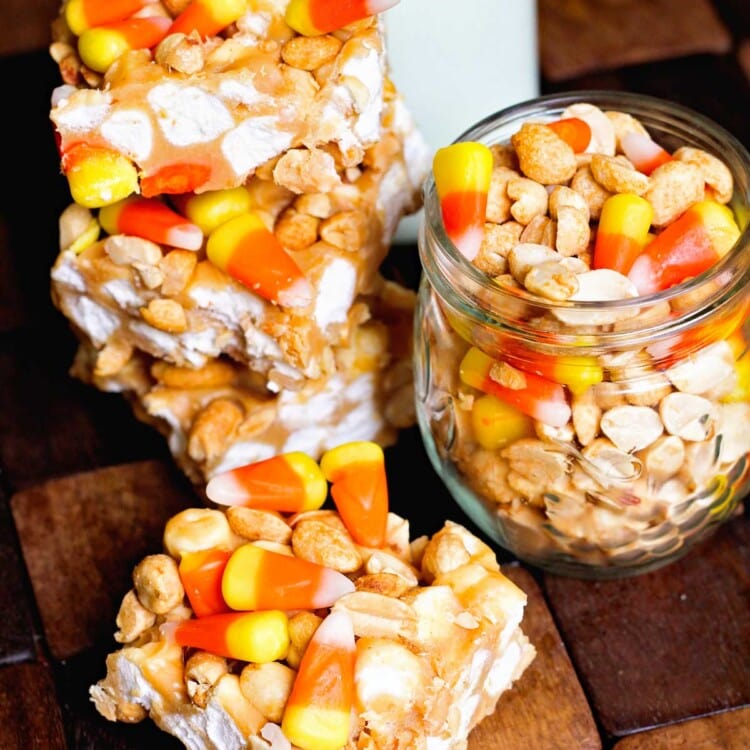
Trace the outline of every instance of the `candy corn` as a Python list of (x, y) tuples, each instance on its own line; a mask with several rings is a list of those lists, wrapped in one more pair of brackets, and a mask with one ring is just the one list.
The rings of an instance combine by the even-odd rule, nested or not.
[(207, 255), (212, 262), (242, 284), (266, 299), (286, 307), (305, 307), (312, 299), (312, 288), (297, 265), (272, 232), (267, 229), (260, 217), (255, 214), (246, 214), (227, 221), (210, 234), (207, 245)]
[(201, 649), (220, 656), (258, 663), (266, 663), (285, 658), (289, 647), (288, 618), (284, 612), (277, 610), (259, 612), (236, 612), (219, 614), (185, 620), (162, 627), (163, 634), (181, 646)]
[(223, 598), (221, 591), (222, 578), (226, 564), (231, 554), (228, 550), (214, 548), (205, 550), (184, 553), (179, 564), (179, 574), (188, 599), (195, 615), (199, 617), (229, 611), (229, 608)]
[(571, 117), (561, 119), (547, 123), (548, 126), (577, 153), (583, 153), (589, 144), (591, 139), (591, 128), (587, 122), (577, 117)]
[(240, 505), (261, 509), (293, 513), (317, 509), (321, 507), (325, 501), (328, 491), (326, 480), (318, 464), (307, 454), (300, 452), (292, 452), (236, 468), (213, 477), (207, 484), (206, 493), (209, 499), (220, 505)]
[(127, 158), (116, 152), (105, 148), (90, 146), (86, 144), (78, 144), (64, 154), (62, 160), (62, 168), (67, 178), (73, 200), (80, 205), (90, 208), (98, 208), (119, 201), (138, 190), (138, 175), (134, 166)]
[(200, 228), (205, 235), (209, 235), (213, 230), (230, 219), (250, 212), (252, 208), (252, 201), (249, 191), (243, 186), (238, 187), (205, 192), (198, 194), (185, 194), (173, 196), (171, 200), (179, 212)]
[(632, 132), (626, 134), (619, 140), (624, 153), (638, 171), (649, 176), (657, 167), (673, 159), (671, 154), (647, 136), (641, 133)]
[(67, 0), (64, 6), (64, 16), (67, 24), (73, 34), (79, 36), (87, 29), (127, 19), (142, 8), (156, 0)]
[(729, 208), (714, 201), (705, 200), (695, 204), (653, 239), (633, 263), (628, 276), (638, 289), (639, 294), (644, 295), (671, 287), (705, 271), (729, 251), (740, 235), (740, 231)]
[(239, 19), (247, 11), (247, 0), (193, 0), (175, 19), (170, 28), (168, 33), (180, 33), (189, 34), (193, 31), (197, 31), (203, 38), (216, 35), (225, 28)]
[(99, 213), (99, 221), (109, 235), (124, 234), (140, 237), (157, 243), (188, 250), (199, 250), (203, 242), (203, 234), (199, 227), (187, 221), (158, 199), (137, 197), (131, 197), (102, 208)]
[(326, 478), (331, 484), (331, 496), (344, 523), (354, 540), (360, 544), (371, 547), (381, 547), (385, 539), (388, 509), (388, 492), (383, 449), (375, 443), (367, 441), (356, 441), (341, 445), (324, 453), (320, 461), (320, 466)]
[(467, 352), (461, 362), (459, 371), (461, 380), (468, 385), (500, 399), (536, 420), (555, 427), (560, 427), (566, 424), (571, 416), (571, 410), (566, 400), (565, 393), (562, 386), (532, 373), (524, 372), (525, 386), (520, 388), (512, 388), (504, 386), (492, 379), (490, 375), (493, 365), (501, 364), (473, 346)]
[(532, 437), (534, 433), (533, 420), (515, 407), (492, 395), (484, 395), (474, 400), (471, 414), (474, 436), (479, 445), (488, 450), (496, 450), (511, 442), (526, 437)]
[(141, 192), (144, 197), (153, 197), (164, 194), (178, 194), (194, 192), (207, 182), (211, 175), (211, 166), (204, 164), (173, 164), (162, 167), (154, 173), (141, 177)]
[(171, 23), (170, 19), (158, 16), (131, 18), (88, 29), (81, 34), (78, 41), (78, 52), (84, 64), (95, 71), (103, 73), (125, 52), (136, 49), (147, 49), (155, 46), (164, 38)]
[(325, 0), (292, 0), (287, 7), (285, 18), (287, 24), (300, 34), (307, 36), (315, 36), (334, 31), (354, 22), (387, 10), (397, 4), (398, 0)]
[(474, 260), (482, 243), (488, 193), (493, 166), (492, 154), (485, 145), (473, 142), (461, 142), (438, 149), (433, 160), (433, 172), (446, 234), (468, 260)]
[(568, 355), (553, 356), (527, 350), (522, 352), (519, 347), (512, 347), (518, 351), (504, 353), (504, 357), (507, 362), (525, 373), (533, 373), (553, 382), (567, 386), (573, 394), (580, 395), (590, 386), (603, 381), (603, 370), (595, 357)]
[(649, 240), (649, 231), (653, 217), (653, 207), (647, 200), (633, 193), (618, 193), (607, 198), (602, 207), (596, 238), (592, 264), (595, 269), (606, 268), (627, 274), (636, 258), (641, 252)]
[(340, 596), (353, 591), (354, 587), (349, 578), (336, 571), (305, 560), (273, 552), (251, 544), (246, 544), (234, 550), (226, 565), (222, 580), (222, 596), (230, 608), (237, 610), (249, 610), (282, 608), (286, 610), (301, 609), (312, 609), (331, 606)]
[(306, 750), (339, 750), (347, 745), (351, 726), (351, 716), (354, 699), (354, 671), (356, 655), (353, 627), (350, 616), (343, 611), (330, 613), (317, 628), (304, 653), (289, 697), (284, 710), (281, 726), (284, 736), (296, 747)]

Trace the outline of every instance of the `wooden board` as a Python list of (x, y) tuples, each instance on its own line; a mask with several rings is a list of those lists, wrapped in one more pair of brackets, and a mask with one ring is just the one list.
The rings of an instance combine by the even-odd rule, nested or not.
[(495, 713), (487, 718), (471, 733), (468, 750), (550, 750), (554, 748), (567, 748), (579, 750), (599, 750), (602, 746), (598, 731), (587, 701), (539, 586), (529, 571), (516, 565), (503, 566), (503, 572), (529, 596), (523, 624), (524, 631), (537, 649), (536, 657), (513, 689), (500, 697)]
[(586, 691), (605, 730), (616, 737), (636, 730), (750, 703), (750, 618), (747, 611), (750, 600), (750, 520), (746, 515), (723, 526), (717, 534), (680, 561), (655, 572), (618, 581), (594, 582), (545, 576), (544, 585), (559, 626)]
[(614, 750), (746, 750), (750, 745), (750, 707), (720, 713), (633, 735), (622, 740), (616, 744)]
[(129, 407), (119, 395), (98, 392), (69, 376), (69, 368), (75, 351), (75, 342), (69, 330), (65, 327), (50, 327), (51, 340), (42, 345), (32, 332), (19, 332), (7, 339), (0, 353), (0, 458), (8, 482), (17, 489), (44, 478), (64, 475), (105, 465), (150, 457), (168, 457), (165, 443), (156, 432), (133, 419)]
[(34, 640), (35, 630), (30, 602), (26, 593), (28, 586), (27, 573), (22, 560), (12, 519), (5, 495), (0, 490), (0, 613), (0, 665), (32, 659), (37, 655)]
[(2, 667), (0, 671), (0, 747), (4, 750), (63, 750), (67, 747), (54, 684), (49, 668), (41, 663), (28, 663)]
[(0, 33), (0, 55), (7, 55), (35, 50), (40, 48), (44, 48), (49, 44), (50, 24), (60, 6), (60, 0), (4, 0), (0, 5), (0, 29), (12, 29), (13, 33)]
[[(2, 186), (0, 229), (0, 485), (15, 492), (24, 553), (33, 564), (34, 587), (26, 576), (5, 495), (0, 498), (0, 604), (0, 748), (52, 750), (181, 750), (181, 744), (148, 722), (135, 725), (109, 723), (96, 712), (88, 697), (88, 687), (103, 675), (105, 654), (112, 648), (113, 615), (136, 560), (159, 544), (161, 519), (152, 526), (134, 496), (119, 497), (117, 486), (168, 494), (177, 505), (189, 497), (172, 466), (161, 438), (136, 422), (120, 398), (89, 390), (66, 378), (74, 341), (49, 299), (49, 267), (56, 254), (57, 216), (69, 200), (47, 119), (50, 90), (60, 82), (46, 51), (47, 21), (57, 8), (41, 0), (11, 0), (0, 7), (0, 51), (40, 47), (40, 51), (0, 59), (7, 100), (15, 113), (5, 121), (5, 148), (23, 161), (20, 170), (9, 164)], [(536, 660), (498, 708), (471, 736), (471, 750), (589, 750), (735, 750), (750, 747), (747, 680), (750, 564), (749, 511), (683, 562), (640, 580), (607, 585), (573, 582), (559, 586), (522, 568), (505, 567), (530, 595), (526, 627), (540, 650)], [(542, 13), (552, 6), (589, 9), (599, 19), (552, 49), (562, 59), (542, 82), (543, 94), (573, 88), (605, 88), (659, 95), (697, 109), (726, 127), (742, 142), (750, 145), (750, 52), (750, 5), (744, 0), (652, 0), (539, 0)], [(452, 500), (430, 467), (416, 430), (410, 430), (387, 453), (394, 510), (409, 517), (413, 536), (434, 532), (447, 517), (477, 531)], [(673, 9), (652, 28), (639, 20), (639, 38), (632, 47), (633, 24), (613, 32), (601, 19), (627, 5)], [(414, 247), (392, 254), (385, 268), (413, 285), (420, 275)], [(132, 462), (147, 458), (161, 466), (140, 481), (133, 473)], [(90, 480), (122, 469), (129, 478), (97, 487)], [(677, 30), (694, 47), (655, 45)], [(654, 54), (683, 55), (686, 49), (706, 53), (656, 61)], [(642, 53), (651, 63), (634, 64), (622, 51)], [(727, 28), (735, 39), (731, 54), (723, 54)], [(718, 5), (725, 27), (717, 27), (710, 8)], [(695, 17), (710, 18), (704, 28), (695, 28)], [(504, 563), (513, 556), (497, 549)], [(113, 496), (125, 502), (119, 511)]]
[(116, 614), (123, 596), (132, 587), (132, 568), (145, 555), (160, 551), (164, 524), (169, 517), (196, 501), (192, 491), (172, 466), (155, 461), (146, 461), (97, 470), (43, 483), (18, 493), (11, 498), (11, 506), (49, 647), (55, 659), (65, 659), (105, 639), (110, 643)]
[(591, 72), (699, 53), (726, 53), (731, 49), (732, 37), (710, 0), (538, 0), (540, 59), (543, 75), (551, 81), (560, 81)]

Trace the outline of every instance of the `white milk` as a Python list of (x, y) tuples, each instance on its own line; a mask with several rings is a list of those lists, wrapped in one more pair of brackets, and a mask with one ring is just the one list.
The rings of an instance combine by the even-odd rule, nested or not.
[[(448, 144), (477, 121), (502, 108), (539, 95), (539, 69), (537, 39), (537, 0), (400, 0), (399, 4), (384, 12), (392, 79), (401, 92), (421, 131), (433, 150)], [(395, 242), (412, 243), (416, 240), (419, 215), (402, 219)]]

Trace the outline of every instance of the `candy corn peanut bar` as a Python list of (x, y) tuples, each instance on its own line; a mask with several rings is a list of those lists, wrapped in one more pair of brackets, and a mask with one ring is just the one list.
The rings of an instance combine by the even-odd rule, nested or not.
[(219, 189), (242, 185), (260, 167), (289, 152), (277, 169), (299, 168), (302, 158), (322, 163), (326, 169), (316, 178), (321, 192), (339, 183), (335, 162), (354, 167), (362, 162), (366, 150), (383, 137), (382, 114), (393, 87), (387, 77), (382, 22), (377, 15), (366, 16), (330, 33), (307, 36), (298, 33), (284, 20), (287, 9), (292, 16), (298, 3), (281, 0), (201, 0), (186, 2), (76, 0), (64, 4), (54, 29), (51, 51), (65, 83), (53, 93), (51, 118), (59, 137), (63, 168), (76, 202), (93, 207), (105, 205), (134, 192), (147, 196)]
[(199, 368), (179, 367), (128, 349), (122, 354), (113, 349), (98, 351), (83, 338), (72, 371), (77, 377), (105, 391), (122, 393), (128, 398), (137, 417), (163, 432), (177, 463), (195, 483), (200, 484), (218, 472), (296, 448), (315, 456), (337, 443), (355, 439), (373, 440), (384, 446), (395, 443), (398, 430), (415, 424), (411, 360), (410, 355), (414, 292), (381, 278), (379, 294), (359, 300), (355, 305), (363, 322), (352, 327), (347, 345), (333, 348), (334, 373), (314, 380), (286, 380), (279, 376), (280, 387), (275, 393), (265, 388), (265, 378), (226, 358), (211, 360)]
[[(89, 690), (97, 710), (110, 721), (136, 722), (149, 718), (192, 750), (276, 749), (327, 750), (354, 748), (419, 750), (465, 748), (470, 731), (496, 707), (499, 696), (512, 687), (536, 654), (521, 627), (527, 596), (502, 573), (491, 549), (459, 524), (449, 521), (433, 536), (409, 540), (409, 522), (393, 513), (385, 514), (383, 542), (377, 547), (358, 545), (342, 514), (326, 509), (287, 513), (235, 505), (226, 511), (206, 508), (186, 510), (169, 520), (164, 532), (164, 552), (146, 557), (134, 568), (132, 589), (123, 598), (114, 639), (122, 646), (106, 658), (106, 675)], [(359, 454), (363, 443), (335, 448), (332, 494), (340, 481), (351, 450)], [(264, 474), (282, 476), (284, 467), (269, 467)], [(310, 467), (304, 467), (305, 483), (314, 483)], [(288, 456), (296, 467), (300, 455)]]
[[(74, 203), (64, 212), (60, 222), (61, 251), (52, 271), (52, 295), (59, 308), (100, 350), (128, 346), (181, 366), (201, 367), (211, 358), (225, 354), (272, 379), (280, 371), (288, 378), (316, 378), (328, 373), (333, 362), (331, 348), (344, 342), (352, 325), (354, 299), (360, 294), (371, 293), (400, 216), (417, 207), (419, 181), (414, 162), (422, 152), (407, 154), (417, 132), (399, 96), (393, 98), (386, 109), (389, 124), (380, 142), (367, 149), (361, 165), (342, 170), (340, 184), (324, 192), (304, 192), (312, 186), (301, 185), (297, 193), (277, 181), (280, 161), (273, 173), (256, 174), (243, 187), (166, 199), (133, 197), (94, 212)], [(312, 169), (298, 179), (312, 179), (316, 172)]]

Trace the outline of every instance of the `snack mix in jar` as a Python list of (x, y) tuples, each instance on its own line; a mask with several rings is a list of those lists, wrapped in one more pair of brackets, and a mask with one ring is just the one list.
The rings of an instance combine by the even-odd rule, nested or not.
[(425, 214), (418, 239), (423, 272), (416, 315), (414, 356), (419, 424), (430, 460), (461, 507), (495, 541), (525, 561), (557, 573), (606, 579), (653, 569), (676, 559), (735, 512), (750, 484), (750, 366), (748, 221), (750, 156), (733, 136), (700, 114), (675, 104), (636, 94), (584, 91), (541, 97), (495, 113), (437, 152), (424, 190)]

